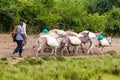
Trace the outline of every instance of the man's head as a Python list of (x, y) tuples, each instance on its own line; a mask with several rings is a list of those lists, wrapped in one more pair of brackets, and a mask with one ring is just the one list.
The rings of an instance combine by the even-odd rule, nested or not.
[(23, 22), (27, 23), (27, 21), (28, 20), (24, 19)]
[(19, 25), (23, 26), (23, 22), (20, 22)]

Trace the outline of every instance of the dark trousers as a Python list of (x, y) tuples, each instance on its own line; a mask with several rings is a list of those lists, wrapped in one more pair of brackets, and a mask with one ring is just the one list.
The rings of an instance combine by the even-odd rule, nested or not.
[(22, 49), (23, 45), (22, 47), (23, 40), (16, 40), (17, 46), (13, 53), (14, 54), (18, 52), (19, 52), (19, 56), (22, 57)]

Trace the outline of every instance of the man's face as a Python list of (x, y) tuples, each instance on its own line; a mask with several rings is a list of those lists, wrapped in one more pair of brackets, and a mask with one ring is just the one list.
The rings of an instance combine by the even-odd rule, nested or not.
[(20, 23), (21, 26), (23, 26), (23, 23)]
[(27, 23), (27, 20), (24, 20), (25, 23)]

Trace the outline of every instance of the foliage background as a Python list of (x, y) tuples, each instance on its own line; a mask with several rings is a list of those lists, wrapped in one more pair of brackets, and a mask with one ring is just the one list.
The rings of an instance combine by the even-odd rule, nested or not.
[(28, 34), (37, 34), (41, 32), (43, 28), (54, 29), (52, 28), (64, 29), (64, 30), (68, 29), (72, 29), (77, 32), (79, 32), (83, 30), (89, 30), (94, 32), (97, 31), (102, 31), (102, 32), (107, 34), (108, 35), (113, 35), (120, 36), (120, 0), (0, 0), (0, 33), (2, 33), (11, 32), (15, 25), (16, 25), (21, 21), (24, 19), (27, 19), (28, 21), (27, 26)]

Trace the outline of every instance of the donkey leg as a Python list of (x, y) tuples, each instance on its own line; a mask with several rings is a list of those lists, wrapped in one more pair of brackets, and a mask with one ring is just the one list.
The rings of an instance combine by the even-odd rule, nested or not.
[(66, 50), (69, 56), (71, 54), (70, 49), (69, 45), (68, 47), (67, 45)]
[(51, 54), (52, 55), (54, 55), (55, 51), (55, 48), (53, 48)]
[(76, 56), (78, 51), (77, 47), (76, 45), (73, 50), (73, 52)]
[(44, 53), (44, 48), (41, 48), (41, 54), (43, 57)]
[(82, 53), (86, 53), (85, 52), (83, 49), (82, 43), (81, 42), (80, 47), (82, 51)]
[(37, 52), (37, 54), (35, 54), (37, 57), (38, 55), (41, 51), (41, 47), (38, 47)]
[(55, 51), (55, 55), (56, 57), (57, 53), (58, 48), (56, 46)]
[(69, 52), (67, 47), (65, 47), (61, 50), (61, 54), (62, 56), (65, 50), (66, 50), (66, 52), (69, 56)]
[(80, 55), (78, 54), (79, 52), (79, 46), (76, 46), (76, 55)]
[(63, 53), (65, 49), (65, 47), (61, 49), (61, 54), (63, 57)]
[(103, 54), (104, 52), (104, 47), (101, 47), (100, 54)]
[[(87, 50), (87, 55), (90, 53), (94, 46), (95, 45), (91, 45), (88, 51)], [(93, 52), (92, 51), (92, 53), (93, 53)]]

